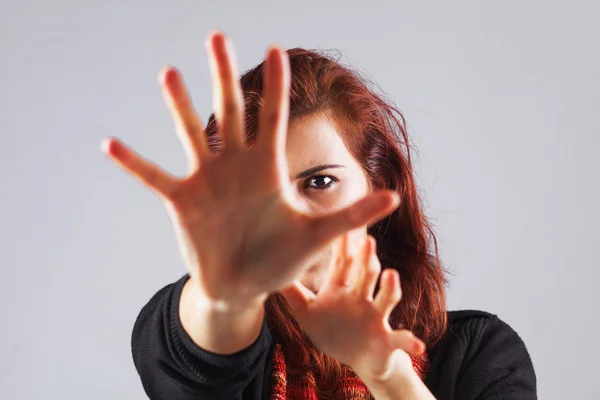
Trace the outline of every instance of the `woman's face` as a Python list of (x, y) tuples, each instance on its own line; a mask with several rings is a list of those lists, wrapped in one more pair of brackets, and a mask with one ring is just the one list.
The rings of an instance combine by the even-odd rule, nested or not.
[[(345, 208), (369, 193), (368, 179), (365, 172), (348, 150), (334, 125), (324, 117), (316, 115), (291, 122), (288, 129), (286, 152), (296, 206), (309, 215), (321, 215)], [(311, 267), (300, 280), (306, 286), (314, 292), (318, 291), (326, 275), (333, 253), (333, 243), (321, 251), (313, 258)], [(354, 251), (366, 235), (367, 227), (363, 226), (350, 232), (349, 243), (350, 252)], [(331, 167), (321, 168), (329, 164)]]

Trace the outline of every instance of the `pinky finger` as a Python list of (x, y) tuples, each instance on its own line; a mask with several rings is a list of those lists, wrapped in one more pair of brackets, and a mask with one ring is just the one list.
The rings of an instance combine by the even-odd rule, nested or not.
[(109, 138), (102, 141), (102, 150), (108, 156), (122, 169), (132, 175), (146, 186), (166, 198), (170, 198), (174, 192), (179, 182), (178, 179), (169, 174), (153, 163), (146, 160), (116, 138)]
[(386, 322), (389, 318), (391, 313), (400, 300), (402, 295), (400, 285), (399, 275), (397, 271), (391, 268), (387, 268), (380, 274), (380, 288), (373, 302), (376, 307), (383, 316)]

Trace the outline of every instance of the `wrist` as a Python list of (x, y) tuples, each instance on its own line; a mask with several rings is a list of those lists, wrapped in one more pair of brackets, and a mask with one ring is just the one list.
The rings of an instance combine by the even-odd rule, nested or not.
[(204, 296), (193, 282), (187, 281), (182, 291), (179, 307), (179, 316), (183, 329), (195, 344), (201, 348), (217, 354), (233, 354), (251, 345), (258, 337), (264, 321), (265, 315), (263, 296), (248, 301), (244, 304), (227, 302), (216, 302)]
[(190, 279), (184, 288), (183, 295), (188, 297), (189, 301), (193, 308), (201, 312), (216, 316), (222, 315), (226, 317), (235, 317), (250, 313), (254, 313), (258, 310), (263, 308), (269, 294), (264, 294), (247, 298), (225, 299), (216, 299), (204, 294), (199, 285), (196, 284)]
[(413, 400), (435, 400), (435, 399), (421, 378), (415, 370), (411, 362), (396, 354), (392, 359), (390, 365), (385, 369), (385, 373), (374, 373), (372, 369), (355, 371), (359, 377), (369, 389), (376, 400), (392, 399)]
[(202, 285), (191, 276), (183, 289), (193, 307), (204, 312), (216, 315), (220, 314), (234, 316), (247, 313), (250, 310), (257, 310), (263, 307), (268, 297), (268, 293), (264, 293), (259, 295), (250, 295), (244, 296), (237, 292), (236, 297), (228, 296), (212, 296), (203, 289)]
[(394, 400), (398, 399), (407, 400), (435, 400), (419, 376), (414, 372), (395, 376), (392, 375), (385, 379), (374, 379), (363, 381), (376, 400)]

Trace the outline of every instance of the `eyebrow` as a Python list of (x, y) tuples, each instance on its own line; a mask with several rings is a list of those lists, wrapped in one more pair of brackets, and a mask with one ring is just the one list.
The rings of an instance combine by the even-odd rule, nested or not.
[(310, 176), (311, 175), (315, 173), (326, 169), (341, 168), (345, 168), (345, 166), (337, 164), (328, 164), (324, 165), (319, 165), (308, 169), (298, 174), (295, 179), (299, 179)]

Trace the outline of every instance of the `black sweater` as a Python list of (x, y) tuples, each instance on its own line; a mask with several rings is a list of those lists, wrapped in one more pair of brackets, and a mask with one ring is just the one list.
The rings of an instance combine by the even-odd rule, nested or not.
[[(132, 334), (132, 352), (134, 363), (148, 397), (153, 400), (195, 400), (204, 399), (249, 400), (270, 399), (271, 358), (274, 344), (265, 319), (260, 335), (254, 343), (237, 353), (230, 355), (218, 355), (199, 348), (184, 331), (179, 318), (178, 309), (181, 292), (184, 284), (188, 279), (188, 275), (158, 291), (142, 309), (135, 323)], [(495, 315), (483, 311), (463, 310), (448, 312), (449, 325), (447, 333), (438, 345), (428, 350), (430, 369), (424, 382), (437, 400), (536, 400), (536, 377), (529, 354), (522, 340), (514, 330)]]

